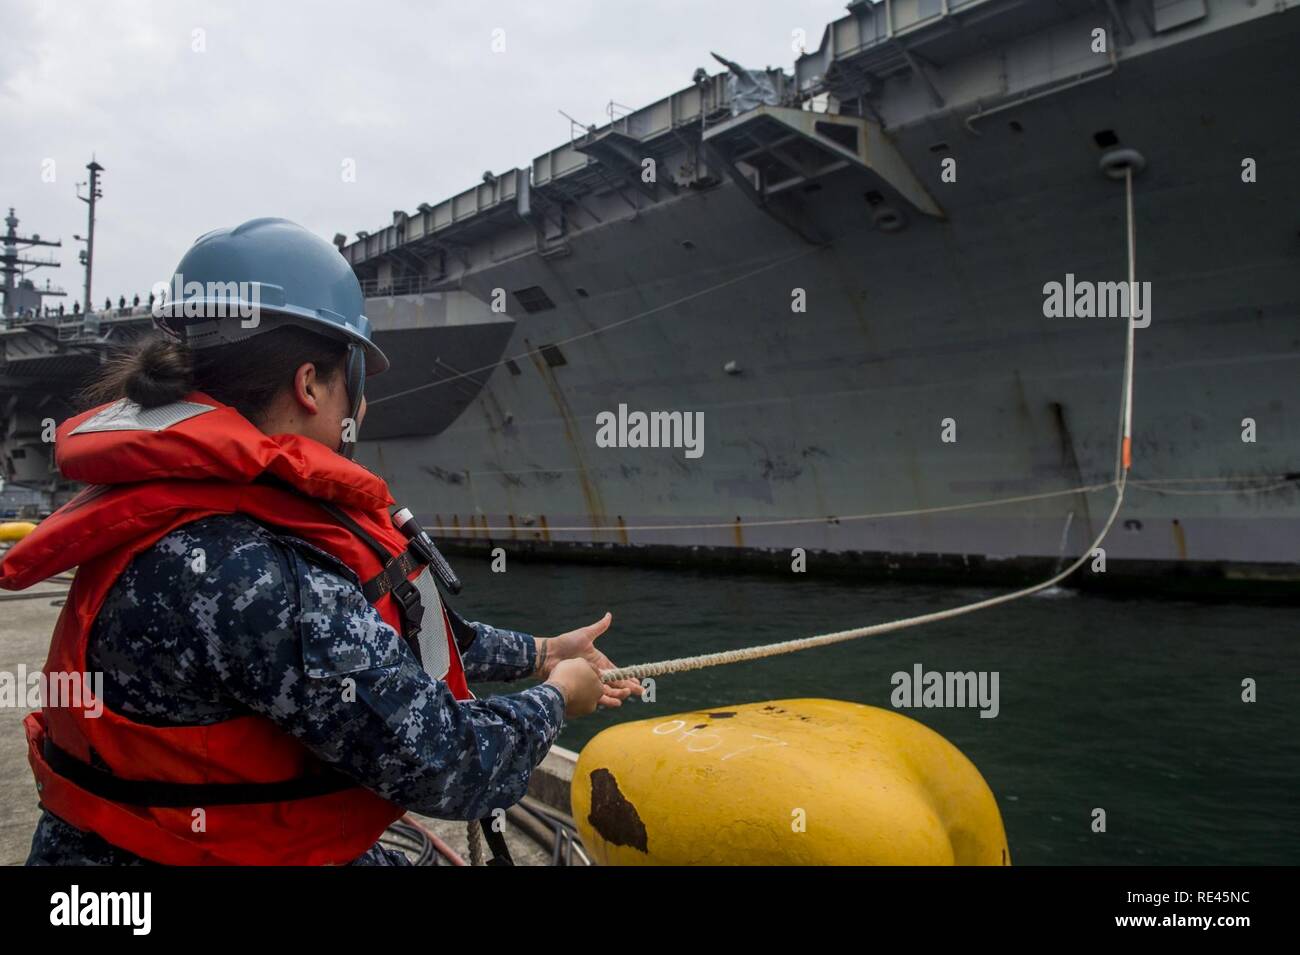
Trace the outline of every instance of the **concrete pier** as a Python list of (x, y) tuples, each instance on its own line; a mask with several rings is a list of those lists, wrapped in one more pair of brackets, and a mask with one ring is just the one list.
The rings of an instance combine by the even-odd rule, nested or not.
[[(30, 711), (25, 707), (6, 707), (0, 707), (0, 864), (10, 865), (21, 864), (29, 854), (31, 837), (39, 812), (34, 782), (27, 762), (25, 737), (21, 721)], [(0, 602), (0, 671), (15, 673), (22, 664), (30, 671), (43, 666), (62, 597), (67, 585), (46, 583), (33, 588), (29, 593), (49, 596)]]

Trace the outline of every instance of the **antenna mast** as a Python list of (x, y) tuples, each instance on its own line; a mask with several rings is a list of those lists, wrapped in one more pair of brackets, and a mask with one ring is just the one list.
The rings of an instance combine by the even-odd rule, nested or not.
[[(3, 275), (3, 288), (4, 296), (3, 317), (14, 317), (17, 311), (17, 279), (25, 273), (24, 265), (31, 268), (48, 267), (59, 267), (60, 263), (52, 259), (33, 259), (23, 258), (19, 246), (61, 246), (61, 241), (42, 240), (38, 235), (22, 236), (17, 233), (18, 220), (11, 206), (5, 219), (6, 231), (3, 236), (3, 245), (0, 249), (0, 271)], [(62, 294), (61, 290), (50, 290), (45, 294)], [(38, 292), (36, 301), (39, 306), (40, 299)]]
[(88, 313), (92, 311), (92, 301), (91, 296), (96, 200), (103, 196), (98, 175), (105, 169), (92, 157), (92, 161), (86, 167), (90, 173), (88, 195), (77, 194), (79, 199), (88, 204), (88, 230), (85, 238), (86, 248), (81, 252), (80, 257), (85, 269), (84, 310)]

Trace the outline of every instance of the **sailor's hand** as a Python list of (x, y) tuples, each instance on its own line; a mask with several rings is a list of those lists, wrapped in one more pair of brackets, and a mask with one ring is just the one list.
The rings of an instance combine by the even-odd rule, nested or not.
[(598, 673), (584, 661), (578, 660), (559, 661), (546, 681), (559, 689), (565, 701), (565, 715), (570, 718), (587, 715), (594, 712), (605, 690)]
[[(584, 660), (598, 672), (613, 669), (617, 666), (603, 653), (595, 648), (594, 641), (609, 628), (613, 617), (608, 611), (601, 619), (594, 623), (552, 638), (539, 640), (538, 665), (538, 675), (545, 680), (554, 666), (563, 660)], [(641, 694), (642, 690), (639, 680), (629, 679), (605, 685), (603, 694), (599, 701), (601, 706), (612, 707), (620, 706), (633, 693)]]

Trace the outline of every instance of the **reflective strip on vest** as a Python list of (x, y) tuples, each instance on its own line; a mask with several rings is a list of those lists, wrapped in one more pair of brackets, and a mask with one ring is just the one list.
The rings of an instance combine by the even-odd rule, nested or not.
[(419, 634), (417, 640), (423, 668), (433, 679), (444, 680), (451, 666), (449, 639), (445, 614), (437, 586), (427, 565), (414, 581), (421, 598), (422, 614)]
[(187, 401), (180, 401), (148, 409), (134, 402), (124, 398), (106, 407), (71, 431), (71, 435), (111, 431), (161, 431), (185, 420), (216, 410), (216, 406)]

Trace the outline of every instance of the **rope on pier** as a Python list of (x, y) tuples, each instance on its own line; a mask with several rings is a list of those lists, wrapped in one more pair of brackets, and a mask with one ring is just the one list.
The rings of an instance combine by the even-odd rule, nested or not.
[(479, 822), (475, 820), (468, 820), (467, 827), (468, 853), (470, 866), (484, 866), (486, 861), (483, 837)]

